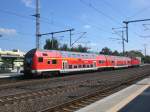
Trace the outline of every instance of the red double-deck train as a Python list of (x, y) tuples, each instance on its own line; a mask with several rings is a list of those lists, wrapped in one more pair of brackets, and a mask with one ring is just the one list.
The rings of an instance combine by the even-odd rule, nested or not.
[(125, 67), (138, 66), (142, 63), (141, 62), (140, 58), (127, 57), (119, 56), (103, 55), (99, 55), (91, 53), (83, 53), (73, 52), (54, 50), (41, 50), (33, 49), (26, 53), (24, 60), (24, 73), (29, 74), (35, 74), (39, 75), (47, 73), (67, 73), (71, 72), (95, 70), (106, 68), (118, 68)]

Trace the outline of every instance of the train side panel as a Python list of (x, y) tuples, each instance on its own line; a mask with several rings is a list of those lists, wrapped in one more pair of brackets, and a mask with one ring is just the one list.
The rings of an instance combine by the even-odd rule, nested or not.
[(138, 57), (134, 58), (136, 57), (132, 57), (131, 60), (131, 65), (134, 66), (139, 66), (141, 63), (141, 58)]
[(97, 65), (96, 65), (98, 69), (106, 68), (107, 66), (107, 60), (105, 55), (98, 55), (96, 59), (97, 61), (96, 60)]
[(88, 71), (106, 68), (118, 68), (134, 66), (141, 64), (141, 62), (140, 58), (132, 58), (120, 56), (103, 55), (99, 55), (87, 53), (68, 52), (66, 51), (48, 50), (40, 50), (32, 49), (34, 50), (30, 50), (25, 56), (24, 65), (24, 69), (26, 73), (40, 74), (50, 72), (57, 72), (64, 73), (80, 71)]

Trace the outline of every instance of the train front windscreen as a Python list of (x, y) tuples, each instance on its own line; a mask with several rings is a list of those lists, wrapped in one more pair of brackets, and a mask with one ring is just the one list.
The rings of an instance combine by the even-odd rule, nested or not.
[(33, 62), (33, 58), (36, 51), (36, 49), (33, 49), (31, 50), (27, 53), (26, 54), (24, 60), (24, 73), (31, 73), (32, 66)]

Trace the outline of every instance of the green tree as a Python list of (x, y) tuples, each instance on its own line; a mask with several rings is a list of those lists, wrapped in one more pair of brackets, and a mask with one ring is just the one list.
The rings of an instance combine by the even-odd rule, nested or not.
[(105, 47), (101, 49), (103, 50), (100, 51), (100, 54), (111, 55), (112, 55), (112, 53), (111, 49), (107, 48), (109, 47)]
[(63, 44), (60, 48), (60, 50), (69, 51), (71, 49), (69, 49), (67, 44)]
[(116, 49), (113, 53), (112, 51), (112, 55), (116, 56), (120, 56), (120, 54)]
[[(45, 45), (44, 44), (44, 49), (53, 50), (51, 49), (58, 50), (59, 48), (59, 44), (58, 40), (54, 39), (53, 38), (53, 42), (51, 39), (47, 39)], [(52, 45), (53, 43), (53, 47)]]
[(84, 46), (80, 45), (77, 47), (69, 48), (67, 44), (63, 44), (60, 48), (59, 45), (60, 45), (58, 41), (55, 39), (53, 39), (53, 48), (52, 45), (52, 40), (51, 39), (47, 39), (45, 45), (44, 44), (44, 49), (53, 50), (51, 49), (58, 50), (70, 51), (81, 52), (87, 52), (88, 48), (86, 47), (82, 47)]
[(132, 51), (127, 51), (125, 54), (130, 57), (139, 57), (143, 58), (144, 56), (140, 51), (130, 50)]
[(143, 58), (144, 62), (145, 63), (150, 63), (150, 56), (146, 56)]
[(78, 47), (76, 49), (77, 52), (87, 52), (88, 48), (87, 50), (87, 47), (83, 47), (82, 45), (78, 45)]

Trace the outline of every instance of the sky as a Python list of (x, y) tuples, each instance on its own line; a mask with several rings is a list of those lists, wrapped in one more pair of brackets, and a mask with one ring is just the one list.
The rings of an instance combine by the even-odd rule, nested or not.
[[(40, 12), (41, 16), (40, 21), (40, 33), (46, 33), (64, 30), (72, 28), (75, 29), (72, 33), (72, 43), (74, 43), (78, 38), (83, 37), (72, 46), (76, 47), (79, 43), (87, 47), (91, 48), (90, 51), (98, 52), (104, 47), (108, 47), (113, 50), (117, 50), (121, 52), (122, 48), (120, 32), (123, 29), (118, 29), (112, 30), (112, 28), (117, 28), (126, 26), (121, 22), (126, 21), (142, 19), (149, 19), (150, 17), (149, 12), (150, 14), (150, 4), (149, 0), (40, 0)], [(35, 47), (35, 19), (33, 16), (35, 13), (35, 0), (0, 0), (0, 35), (3, 35), (0, 38), (0, 48), (3, 50), (19, 49), (26, 52)], [(150, 21), (144, 21), (146, 22), (130, 23), (129, 26), (129, 42), (125, 44), (125, 50), (129, 51), (130, 50), (138, 50), (144, 53), (144, 45), (146, 45), (147, 51), (146, 53), (150, 55)], [(58, 39), (61, 45), (65, 43), (69, 45), (69, 32), (54, 35), (54, 38)], [(46, 36), (42, 36), (40, 40), (40, 46), (41, 48), (45, 45), (45, 40), (49, 38), (51, 39), (51, 34)], [(83, 35), (83, 32), (87, 33)], [(123, 38), (126, 38), (125, 34)]]

